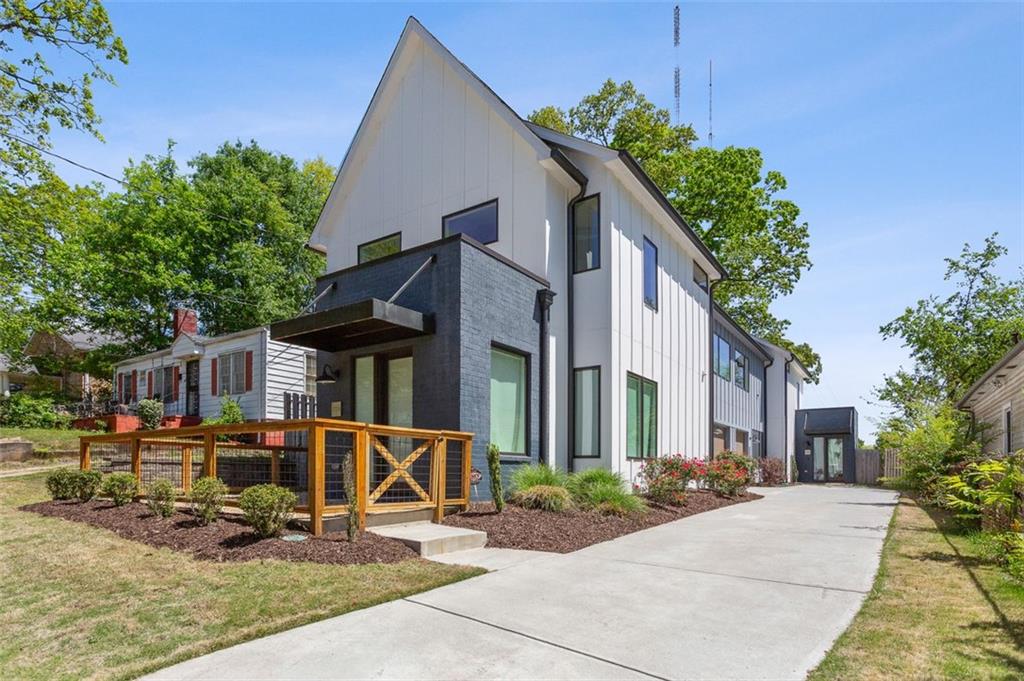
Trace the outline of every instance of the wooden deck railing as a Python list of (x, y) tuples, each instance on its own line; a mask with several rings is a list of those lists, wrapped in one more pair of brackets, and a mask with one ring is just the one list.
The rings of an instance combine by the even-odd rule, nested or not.
[[(346, 514), (352, 501), (357, 505), (360, 526), (365, 528), (366, 514), (396, 511), (432, 509), (434, 521), (440, 521), (446, 506), (468, 506), (473, 434), (464, 432), (395, 427), (330, 419), (317, 418), (189, 427), (85, 436), (80, 438), (80, 465), (83, 471), (94, 467), (104, 472), (125, 471), (135, 474), (143, 496), (147, 485), (160, 478), (169, 479), (185, 496), (196, 478), (206, 476), (222, 478), (234, 496), (247, 486), (269, 482), (292, 489), (300, 500), (295, 511), (308, 514), (312, 533), (322, 534), (324, 516)], [(354, 457), (356, 500), (346, 498), (344, 473), (347, 456)]]

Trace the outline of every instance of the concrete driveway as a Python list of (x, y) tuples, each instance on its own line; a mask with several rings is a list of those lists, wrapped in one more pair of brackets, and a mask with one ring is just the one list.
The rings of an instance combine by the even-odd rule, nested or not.
[(806, 486), (761, 490), (764, 499), (687, 518), (568, 554), (545, 556), (457, 584), (299, 628), (208, 655), (158, 672), (153, 679), (429, 678), (434, 679), (535, 678), (800, 679), (815, 666), (856, 613), (871, 586), (897, 495), (872, 488)]

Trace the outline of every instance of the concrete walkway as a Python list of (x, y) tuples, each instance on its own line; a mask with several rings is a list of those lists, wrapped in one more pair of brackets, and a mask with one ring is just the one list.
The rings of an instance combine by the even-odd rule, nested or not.
[(152, 679), (413, 679), (535, 678), (800, 679), (815, 666), (855, 614), (872, 583), (887, 525), (895, 506), (895, 493), (864, 488), (800, 486), (792, 488), (763, 490), (765, 499), (687, 518), (569, 554), (541, 556), (477, 578), (226, 649), (158, 672)]

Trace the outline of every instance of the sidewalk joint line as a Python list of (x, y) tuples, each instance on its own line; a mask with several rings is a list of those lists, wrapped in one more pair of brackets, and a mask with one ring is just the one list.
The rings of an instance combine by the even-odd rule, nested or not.
[(421, 606), (471, 621), (518, 636), (589, 658), (654, 679), (661, 681), (671, 681), (666, 677), (661, 676), (640, 669), (554, 642), (500, 625), (489, 622), (472, 616), (448, 610), (444, 608), (414, 600), (411, 596), (402, 600)]

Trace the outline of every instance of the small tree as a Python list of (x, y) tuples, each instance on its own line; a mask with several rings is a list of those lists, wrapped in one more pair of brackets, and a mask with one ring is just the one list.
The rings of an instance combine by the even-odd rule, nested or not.
[(487, 460), (489, 472), (491, 495), (496, 509), (499, 513), (504, 509), (505, 503), (501, 474), (500, 455), (500, 449), (496, 444), (492, 443), (488, 446), (487, 453)]

